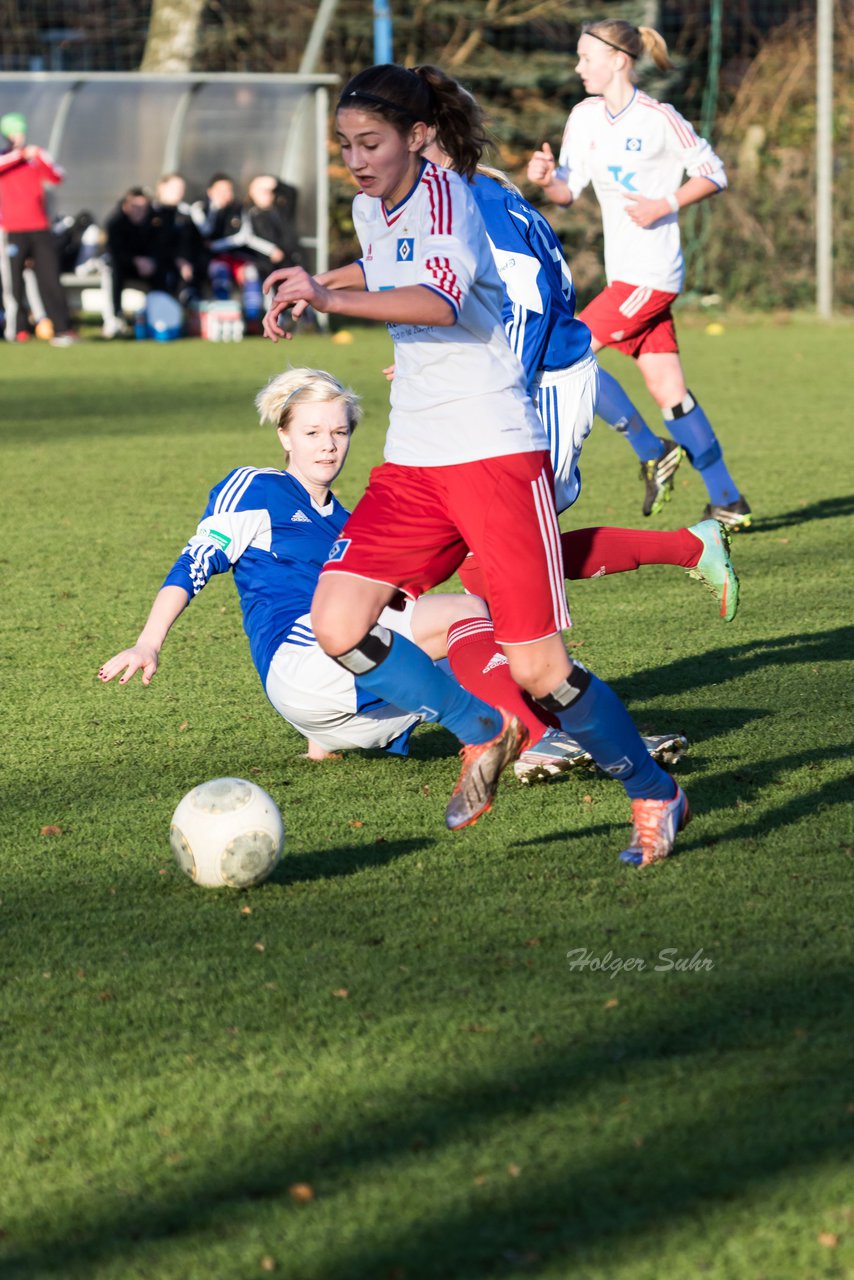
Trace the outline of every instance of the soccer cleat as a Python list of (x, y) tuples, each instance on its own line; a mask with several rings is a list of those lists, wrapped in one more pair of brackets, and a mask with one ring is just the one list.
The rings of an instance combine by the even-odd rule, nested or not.
[(472, 824), (484, 813), (490, 809), (501, 772), (517, 755), (527, 735), (525, 727), (520, 720), (502, 711), (502, 728), (498, 735), (485, 743), (465, 745), (459, 753), (462, 759), (461, 772), (446, 810), (446, 826), (453, 831)]
[(69, 330), (63, 333), (57, 334), (49, 340), (51, 346), (56, 347), (68, 347), (77, 344), (80, 340), (78, 335), (74, 332)]
[(744, 496), (740, 496), (738, 500), (725, 506), (708, 504), (704, 511), (704, 520), (711, 519), (715, 520), (731, 533), (749, 529), (752, 524), (752, 511)]
[(659, 437), (664, 448), (663, 454), (657, 459), (641, 462), (640, 475), (645, 482), (645, 496), (642, 510), (645, 517), (659, 513), (666, 502), (670, 501), (674, 485), (675, 473), (684, 455), (682, 447), (673, 440), (663, 437)]
[(708, 519), (688, 528), (690, 532), (702, 542), (704, 549), (696, 566), (687, 570), (689, 576), (704, 583), (720, 603), (720, 615), (726, 623), (732, 621), (737, 613), (739, 599), (739, 582), (730, 559), (729, 550), (729, 532), (716, 519)]
[[(514, 772), (517, 779), (525, 785), (531, 785), (575, 768), (601, 772), (593, 761), (591, 755), (567, 733), (550, 728), (539, 742), (522, 752), (514, 766)], [(672, 734), (643, 735), (642, 739), (650, 756), (658, 763), (665, 766), (674, 766), (688, 747), (688, 739), (684, 734)]]
[(562, 730), (549, 728), (538, 742), (524, 750), (514, 764), (514, 774), (521, 783), (529, 785), (559, 774), (579, 765), (589, 764), (591, 757), (572, 737)]
[(633, 826), (630, 846), (619, 855), (620, 861), (638, 867), (645, 867), (665, 859), (671, 854), (677, 833), (687, 825), (691, 816), (687, 796), (678, 786), (673, 800), (635, 799), (632, 803)]

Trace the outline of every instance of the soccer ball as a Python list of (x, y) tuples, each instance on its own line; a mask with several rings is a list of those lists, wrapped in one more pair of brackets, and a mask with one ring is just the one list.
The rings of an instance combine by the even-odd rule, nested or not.
[(284, 839), (284, 827), (280, 811), (269, 794), (253, 782), (238, 778), (226, 777), (202, 783), (182, 798), (173, 815), (170, 832), (170, 843), (178, 864), (195, 883), (207, 887), (224, 887), (245, 888), (261, 883), (269, 876), (281, 856)]

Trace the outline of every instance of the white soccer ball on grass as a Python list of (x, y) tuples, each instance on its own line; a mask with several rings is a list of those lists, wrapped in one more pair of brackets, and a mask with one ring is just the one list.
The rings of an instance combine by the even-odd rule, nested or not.
[(196, 884), (209, 887), (245, 888), (262, 883), (271, 873), (281, 856), (284, 840), (284, 826), (280, 811), (271, 796), (255, 783), (240, 778), (224, 777), (202, 783), (182, 798), (173, 815), (170, 832), (170, 843), (177, 862)]

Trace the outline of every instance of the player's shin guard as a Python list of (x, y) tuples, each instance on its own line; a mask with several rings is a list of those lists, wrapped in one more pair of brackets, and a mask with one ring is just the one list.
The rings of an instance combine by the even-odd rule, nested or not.
[(563, 729), (583, 747), (602, 770), (622, 782), (630, 798), (672, 800), (674, 793), (674, 780), (652, 760), (627, 710), (615, 693), (604, 683), (576, 661), (565, 680), (549, 694), (535, 700), (547, 711), (557, 716)]
[(689, 390), (683, 401), (669, 409), (661, 410), (671, 436), (685, 449), (693, 466), (700, 474), (705, 484), (712, 504), (724, 506), (738, 499), (740, 491), (732, 478), (724, 461), (720, 444), (706, 415)]
[(353, 649), (335, 657), (335, 661), (354, 676), (357, 689), (414, 714), (419, 714), (427, 721), (437, 721), (453, 732), (463, 744), (487, 743), (501, 731), (502, 714), (464, 689), (452, 678), (436, 667), (427, 654), (411, 641), (377, 623)]
[(661, 439), (652, 432), (618, 381), (600, 366), (600, 390), (596, 413), (611, 427), (626, 438), (641, 462), (658, 460), (664, 448)]

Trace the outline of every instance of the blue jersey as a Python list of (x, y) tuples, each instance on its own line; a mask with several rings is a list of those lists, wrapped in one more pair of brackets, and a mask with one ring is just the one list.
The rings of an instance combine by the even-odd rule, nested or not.
[(470, 186), (486, 227), (496, 265), (504, 287), (503, 319), (510, 345), (523, 364), (529, 389), (533, 392), (536, 379), (541, 372), (555, 372), (567, 368), (586, 356), (590, 343), (590, 331), (575, 315), (575, 294), (570, 270), (564, 258), (559, 240), (548, 221), (522, 196), (483, 174), (476, 174)]
[(282, 641), (309, 646), (317, 643), (309, 626), (302, 620), (308, 614), (320, 571), (349, 514), (333, 495), (322, 508), (293, 476), (277, 469), (237, 468), (212, 489), (202, 520), (162, 584), (182, 587), (193, 598), (216, 573), (233, 572), (254, 664), (265, 686), (271, 660)]

